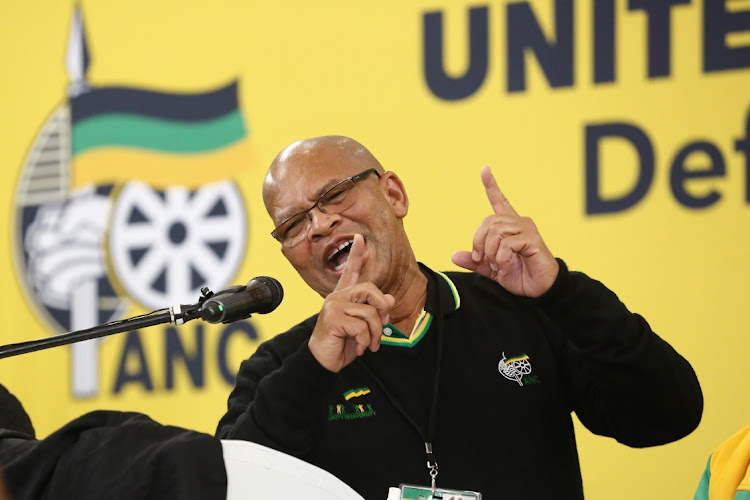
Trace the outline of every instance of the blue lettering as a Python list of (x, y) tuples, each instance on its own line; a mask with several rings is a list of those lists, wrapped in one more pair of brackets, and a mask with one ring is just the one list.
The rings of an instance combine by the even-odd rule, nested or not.
[(649, 78), (670, 76), (671, 42), (671, 6), (689, 4), (691, 0), (629, 0), (628, 6), (629, 10), (642, 10), (646, 12), (648, 20), (647, 26), (648, 36), (648, 74)]
[(750, 111), (749, 109), (745, 127), (745, 138), (738, 138), (735, 143), (735, 150), (745, 155), (745, 201), (750, 203)]
[[(145, 353), (138, 330), (134, 330), (127, 333), (125, 344), (120, 360), (113, 392), (116, 394), (120, 392), (125, 384), (133, 383), (142, 385), (145, 390), (150, 391), (154, 389), (153, 382), (149, 371)], [(127, 371), (128, 359), (135, 356), (138, 366), (132, 373)]]
[(224, 329), (220, 337), (217, 350), (217, 362), (221, 375), (227, 384), (234, 385), (237, 371), (239, 367), (230, 368), (228, 365), (227, 356), (228, 343), (232, 336), (236, 334), (240, 334), (253, 341), (257, 341), (258, 335), (254, 327), (250, 322), (240, 321), (231, 324)]
[[(710, 142), (701, 141), (688, 144), (680, 150), (673, 160), (670, 171), (670, 183), (673, 194), (676, 200), (683, 205), (690, 208), (706, 208), (717, 202), (722, 197), (717, 191), (711, 191), (704, 196), (699, 197), (689, 194), (685, 188), (685, 184), (688, 179), (719, 177), (724, 176), (726, 171), (724, 159), (718, 148)], [(707, 168), (701, 169), (692, 168), (686, 171), (685, 160), (695, 153), (706, 153), (711, 163)]]
[(744, 10), (739, 10), (735, 12), (727, 12), (727, 6), (729, 2), (721, 0), (704, 0), (703, 5), (703, 66), (704, 72), (710, 72), (750, 67), (750, 46), (746, 45), (731, 48), (727, 46), (727, 34), (735, 32), (750, 32), (750, 11)]
[(185, 365), (194, 387), (204, 387), (204, 332), (202, 324), (197, 324), (194, 333), (194, 337), (195, 349), (193, 355), (188, 355), (187, 351), (182, 341), (180, 333), (184, 336), (188, 332), (185, 330), (179, 331), (174, 327), (167, 327), (165, 333), (165, 339), (166, 347), (165, 351), (166, 389), (174, 389), (174, 365), (176, 360), (181, 360)]
[[(655, 164), (653, 147), (647, 135), (637, 126), (624, 123), (609, 123), (598, 125), (590, 125), (585, 127), (585, 176), (586, 214), (598, 214), (618, 212), (634, 206), (645, 196), (651, 184), (654, 174)], [(632, 190), (617, 198), (604, 199), (600, 193), (600, 172), (601, 164), (599, 156), (599, 144), (603, 139), (617, 138), (626, 140), (635, 148), (640, 159), (638, 166), (638, 179)]]
[(445, 100), (456, 100), (465, 98), (476, 92), (481, 86), (487, 74), (488, 58), (488, 7), (483, 7), (469, 9), (469, 61), (466, 71), (462, 76), (454, 77), (447, 74), (444, 65), (443, 16), (442, 12), (426, 13), (423, 17), (423, 47), (424, 51), (423, 62), (424, 75), (428, 86), (434, 95)]
[[(655, 169), (654, 149), (651, 141), (645, 131), (634, 125), (623, 123), (607, 123), (596, 125), (586, 125), (585, 130), (585, 172), (586, 214), (596, 214), (620, 212), (634, 206), (644, 198), (651, 186)], [(725, 178), (727, 174), (727, 167), (724, 155), (716, 144), (706, 140), (689, 142), (678, 150), (669, 165), (669, 183), (672, 195), (679, 204), (689, 209), (703, 209), (716, 204), (722, 197), (722, 193), (714, 188), (704, 194), (697, 195), (688, 191), (687, 184), (698, 179)], [(602, 167), (599, 146), (606, 139), (624, 139), (635, 148), (639, 158), (638, 169), (638, 179), (634, 187), (621, 197), (604, 199), (600, 191), (600, 174)], [(750, 111), (748, 111), (745, 126), (745, 137), (737, 138), (734, 143), (735, 150), (744, 156), (744, 201), (750, 204)], [(701, 165), (696, 162), (701, 158), (708, 160)]]
[(615, 35), (616, 31), (615, 16), (615, 4), (614, 0), (595, 0), (593, 7), (594, 23), (594, 41), (593, 45), (594, 55), (593, 59), (594, 73), (594, 82), (598, 83), (611, 82), (615, 81)]
[(507, 88), (509, 92), (525, 91), (526, 87), (526, 70), (525, 53), (528, 49), (534, 53), (551, 86), (556, 87), (572, 86), (574, 73), (573, 54), (573, 0), (555, 0), (555, 34), (552, 38), (557, 42), (549, 42), (542, 31), (529, 3), (508, 3), (507, 8)]

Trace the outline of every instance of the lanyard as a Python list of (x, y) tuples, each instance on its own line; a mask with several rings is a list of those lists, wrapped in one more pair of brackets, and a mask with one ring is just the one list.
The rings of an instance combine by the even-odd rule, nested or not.
[[(442, 309), (439, 305), (439, 320), (437, 321), (436, 338), (437, 343), (436, 352), (436, 356), (435, 375), (433, 385), (433, 395), (429, 413), (426, 434), (424, 431), (405, 410), (403, 406), (385, 386), (385, 385), (366, 364), (359, 357), (358, 360), (383, 392), (394, 407), (405, 419), (417, 433), (424, 442), (427, 461), (427, 466), (428, 472), (431, 478), (431, 484), (434, 493), (436, 482), (436, 478), (438, 474), (438, 465), (433, 452), (432, 442), (435, 436), (437, 421), (438, 392), (442, 358), (444, 330), (443, 332), (443, 324)], [(438, 319), (437, 314), (434, 319)]]

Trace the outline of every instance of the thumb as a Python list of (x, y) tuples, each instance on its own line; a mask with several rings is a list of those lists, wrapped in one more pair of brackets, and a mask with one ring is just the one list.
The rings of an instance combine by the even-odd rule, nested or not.
[(381, 322), (384, 326), (390, 322), (390, 312), (395, 305), (396, 301), (394, 297), (390, 294), (384, 294), (384, 298), (386, 299), (387, 304), (387, 308), (385, 314), (381, 315)]
[(452, 254), (451, 260), (454, 264), (465, 269), (472, 271), (476, 271), (481, 263), (475, 262), (472, 257), (472, 252), (468, 251), (458, 251)]

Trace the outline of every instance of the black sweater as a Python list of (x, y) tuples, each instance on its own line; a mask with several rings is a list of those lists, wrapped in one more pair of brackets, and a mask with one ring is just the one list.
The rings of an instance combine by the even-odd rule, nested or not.
[(71, 421), (44, 439), (37, 440), (20, 432), (0, 429), (0, 468), (11, 497), (15, 500), (96, 500), (110, 498), (120, 500), (221, 500), (227, 497), (227, 480), (221, 443), (213, 436), (177, 427), (162, 425), (139, 413), (111, 411), (93, 411)]
[[(376, 353), (369, 352), (336, 375), (319, 366), (307, 346), (317, 315), (262, 344), (241, 366), (228, 408), (217, 429), (218, 438), (250, 440), (302, 458), (333, 473), (369, 500), (385, 499), (389, 487), (404, 483), (429, 485), (425, 447), (436, 369), (440, 368), (435, 430), (431, 439), (439, 469), (437, 484), (441, 487), (479, 491), (488, 499), (582, 499), (583, 492), (571, 414), (573, 410), (587, 429), (633, 447), (661, 445), (688, 435), (699, 423), (703, 404), (699, 383), (689, 363), (653, 332), (643, 317), (629, 312), (612, 291), (581, 273), (569, 272), (561, 260), (559, 276), (550, 290), (537, 300), (514, 296), (492, 281), (474, 273), (436, 273), (421, 266), (428, 279), (427, 311), (433, 317), (425, 336), (412, 347), (385, 345)], [(442, 359), (438, 364), (436, 353), (442, 336)]]

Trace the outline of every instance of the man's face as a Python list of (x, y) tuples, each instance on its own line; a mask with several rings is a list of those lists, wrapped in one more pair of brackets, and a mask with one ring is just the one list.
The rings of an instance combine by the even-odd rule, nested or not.
[[(355, 234), (361, 234), (366, 242), (360, 281), (371, 281), (382, 290), (386, 286), (395, 267), (395, 259), (400, 240), (400, 222), (392, 209), (388, 194), (384, 187), (390, 174), (386, 174), (382, 180), (372, 174), (366, 178), (357, 182), (347, 196), (354, 198), (354, 203), (341, 213), (322, 213), (317, 207), (309, 212), (311, 219), (308, 235), (294, 246), (282, 245), (282, 252), (310, 287), (324, 297), (334, 289), (342, 273)], [(277, 163), (267, 178), (263, 191), (267, 208), (275, 226), (297, 213), (312, 206), (326, 190), (341, 181), (375, 166), (345, 150), (320, 146), (307, 150), (294, 152)]]

